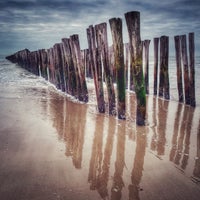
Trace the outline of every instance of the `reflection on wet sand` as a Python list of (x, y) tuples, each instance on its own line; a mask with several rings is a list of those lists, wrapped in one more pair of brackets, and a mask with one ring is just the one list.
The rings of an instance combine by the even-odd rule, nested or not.
[(153, 135), (151, 141), (151, 150), (156, 151), (157, 151), (157, 153), (158, 157), (163, 155), (165, 154), (166, 132), (166, 124), (167, 120), (168, 108), (169, 102), (161, 99), (153, 98), (153, 125), (152, 129), (153, 131)]
[(82, 154), (84, 142), (85, 127), (86, 119), (86, 109), (88, 108), (82, 105), (78, 106), (74, 103), (68, 103), (65, 98), (61, 97), (63, 98), (57, 99), (59, 98), (52, 98), (51, 101), (51, 113), (54, 117), (54, 121), (53, 125), (57, 130), (59, 137), (59, 139), (61, 139), (65, 141), (66, 150), (65, 151), (65, 155), (68, 157), (72, 157), (72, 161), (75, 168), (79, 169), (81, 168), (82, 158)]
[(104, 150), (104, 154), (102, 153), (103, 149), (103, 135), (104, 119), (102, 121), (102, 116), (97, 116), (95, 130), (92, 149), (92, 155), (91, 155), (89, 171), (88, 180), (90, 184), (90, 189), (93, 190), (97, 190), (102, 199), (107, 199), (108, 197), (108, 187), (107, 189), (109, 174), (110, 162), (113, 146), (113, 137), (115, 133), (115, 126), (116, 122), (112, 118), (108, 120), (108, 133), (106, 141), (105, 149)]
[(114, 174), (112, 187), (111, 190), (111, 199), (114, 200), (120, 200), (122, 195), (122, 188), (124, 187), (123, 176), (123, 171), (125, 164), (125, 131), (124, 133), (125, 128), (125, 124), (124, 123), (120, 126), (118, 126), (117, 137), (117, 151), (115, 165), (115, 170)]
[[(82, 159), (82, 155), (84, 140), (85, 129), (86, 115), (85, 107), (81, 106), (79, 108), (71, 106), (69, 106), (67, 107), (65, 123), (66, 124), (65, 131), (65, 136), (64, 136), (66, 144), (66, 151), (65, 155), (68, 156), (72, 156), (72, 160), (75, 167), (75, 168), (80, 169), (81, 167)], [(73, 112), (73, 115), (69, 114), (69, 113)]]
[[(184, 170), (185, 170), (188, 163), (189, 155), (190, 136), (191, 134), (192, 126), (194, 111), (194, 109), (189, 107), (183, 106), (179, 104), (177, 109), (176, 116), (174, 124), (174, 133), (172, 139), (172, 146), (169, 157), (170, 161), (173, 161), (178, 167), (180, 164), (181, 169)], [(182, 157), (182, 161), (181, 159)]]
[(142, 177), (143, 169), (145, 153), (146, 145), (147, 141), (146, 140), (146, 133), (145, 133), (138, 131), (137, 134), (136, 147), (136, 151), (134, 161), (134, 163), (131, 175), (131, 183), (129, 186), (129, 200), (138, 200), (140, 199), (139, 195), (139, 191), (142, 191), (142, 187), (141, 189), (140, 184)]
[(172, 139), (172, 145), (169, 158), (170, 161), (173, 161), (176, 153), (177, 147), (177, 140), (179, 132), (180, 118), (181, 118), (182, 106), (183, 108), (182, 104), (179, 104), (177, 109), (176, 114), (174, 126), (174, 131)]
[[(94, 113), (88, 114), (87, 110), (89, 106), (83, 105), (78, 105), (67, 100), (63, 97), (58, 98), (50, 98), (50, 114), (53, 124), (57, 131), (59, 140), (63, 140), (65, 144), (65, 157), (71, 157), (73, 166), (77, 169), (81, 169), (83, 158), (87, 167), (87, 180), (89, 184), (88, 189), (96, 192), (101, 199), (109, 199), (116, 200), (128, 198), (133, 200), (137, 200), (141, 199), (141, 190), (144, 194), (145, 189), (141, 184), (143, 178), (145, 162), (150, 162), (145, 160), (146, 154), (149, 154), (148, 147), (151, 151), (156, 152), (155, 158), (162, 162), (166, 157), (179, 168), (184, 171), (188, 165), (189, 159), (191, 141), (190, 141), (193, 125), (194, 109), (180, 104), (169, 105), (171, 102), (156, 98), (152, 98), (152, 110), (150, 126), (140, 127), (130, 126), (130, 121), (120, 121), (116, 118)], [(91, 124), (94, 124), (94, 129), (92, 133), (93, 139), (90, 150), (89, 157), (83, 157), (84, 152), (84, 139), (88, 133), (87, 131), (86, 121), (90, 121)], [(199, 130), (197, 142), (197, 154), (193, 171), (193, 179), (199, 182), (200, 176), (200, 164), (199, 160), (200, 154), (200, 132)], [(169, 109), (171, 105), (173, 107), (175, 116), (172, 119)], [(130, 141), (135, 145), (135, 149), (126, 146)], [(151, 129), (152, 133), (149, 145), (148, 136)], [(128, 158), (133, 164), (128, 164), (124, 161)], [(127, 169), (131, 169), (128, 176), (124, 176), (124, 173), (127, 173)], [(132, 151), (132, 157), (128, 154)], [(45, 106), (46, 111), (48, 106)]]
[(198, 183), (200, 183), (200, 119), (199, 122), (197, 137), (197, 154), (195, 160), (196, 158), (195, 162), (195, 165), (193, 173), (193, 180)]

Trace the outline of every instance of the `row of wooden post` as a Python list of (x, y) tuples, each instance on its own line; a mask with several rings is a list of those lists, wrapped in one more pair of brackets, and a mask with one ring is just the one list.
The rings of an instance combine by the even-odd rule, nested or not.
[[(98, 111), (102, 113), (106, 112), (106, 105), (103, 84), (105, 80), (107, 90), (109, 114), (112, 115), (118, 114), (119, 119), (126, 119), (126, 107), (125, 90), (127, 87), (135, 91), (137, 104), (136, 113), (136, 123), (139, 125), (145, 125), (146, 105), (146, 94), (149, 94), (149, 50), (150, 40), (141, 41), (140, 32), (140, 13), (136, 11), (125, 13), (125, 17), (128, 31), (129, 41), (128, 45), (123, 43), (122, 24), (122, 19), (118, 18), (113, 18), (109, 20), (113, 43), (111, 47), (108, 46), (107, 30), (107, 23), (102, 23), (95, 26), (91, 25), (86, 29), (88, 45), (88, 49), (81, 50), (78, 35), (73, 35), (68, 38), (63, 38), (61, 42), (56, 44), (51, 48), (31, 52), (27, 49), (18, 52), (6, 58), (20, 65), (35, 74), (40, 75), (51, 82), (59, 89), (73, 96), (79, 100), (84, 102), (88, 102), (88, 93), (86, 81), (86, 76), (94, 79)], [(183, 101), (181, 62), (181, 58), (185, 70), (184, 75), (185, 97), (186, 103), (195, 106), (194, 73), (194, 33), (189, 33), (190, 71), (188, 75), (187, 52), (185, 36), (175, 36), (175, 43), (177, 63), (177, 77), (179, 96), (179, 101)], [(158, 95), (166, 99), (170, 99), (169, 86), (168, 61), (169, 57), (169, 37), (163, 36), (159, 38), (154, 38), (154, 95)], [(128, 66), (130, 62), (130, 86), (127, 85), (128, 81)], [(159, 42), (160, 40), (160, 66), (158, 71), (158, 65), (159, 61), (158, 56)], [(115, 94), (114, 81), (117, 83), (117, 99)], [(144, 62), (144, 69), (145, 73), (143, 73), (143, 60)], [(126, 57), (124, 57), (124, 48), (125, 52)], [(158, 77), (159, 79), (159, 88), (158, 85)], [(143, 56), (143, 49), (144, 51), (144, 59)]]
[[(94, 82), (97, 100), (98, 111), (102, 113), (106, 112), (103, 83), (104, 79), (107, 87), (109, 114), (114, 115), (117, 113), (119, 119), (126, 119), (125, 98), (125, 88), (126, 90), (125, 80), (124, 57), (122, 27), (122, 20), (119, 18), (114, 18), (109, 20), (112, 34), (113, 44), (114, 63), (110, 64), (110, 58), (107, 35), (107, 24), (103, 23), (93, 26), (92, 25), (87, 28), (88, 50), (80, 50), (78, 35), (73, 35), (68, 38), (62, 39), (62, 43), (55, 44), (52, 48), (45, 50), (44, 49), (32, 52), (27, 49), (18, 52), (13, 55), (7, 57), (7, 59), (17, 63), (32, 72), (45, 78), (55, 85), (59, 89), (68, 93), (69, 94), (74, 96), (81, 101), (88, 102), (88, 92), (84, 74), (92, 75)], [(126, 21), (130, 40), (129, 44), (131, 64), (131, 70), (133, 73), (135, 90), (137, 99), (137, 112), (136, 121), (138, 125), (145, 125), (146, 103), (145, 85), (143, 76), (142, 61), (142, 44), (140, 36), (140, 12), (134, 11), (125, 14)], [(114, 79), (117, 83), (117, 104), (116, 101), (114, 83)], [(85, 68), (84, 64), (90, 66), (90, 70)], [(113, 64), (115, 71), (111, 67)], [(112, 76), (115, 73), (117, 77)]]
[[(196, 106), (195, 93), (195, 58), (194, 33), (189, 33), (189, 37), (188, 42), (189, 40), (189, 65), (188, 63), (187, 48), (187, 44), (186, 35), (174, 36), (175, 50), (176, 61), (177, 75), (177, 85), (179, 98), (179, 102), (184, 102), (188, 105), (194, 107)], [(159, 38), (154, 38), (154, 91), (154, 95), (158, 95), (166, 99), (170, 99), (170, 93), (169, 74), (168, 70), (169, 66), (168, 60), (169, 60), (169, 36), (163, 36)], [(146, 73), (148, 73), (148, 65), (146, 63), (145, 81), (147, 94), (148, 92), (148, 74), (146, 79)], [(158, 77), (158, 66), (159, 61), (158, 57), (159, 47), (159, 40), (160, 42), (160, 69), (159, 67), (160, 72)], [(145, 50), (145, 60), (147, 59), (148, 55)], [(159, 77), (159, 87), (158, 84), (158, 79)], [(144, 48), (148, 48), (148, 46)], [(144, 62), (148, 63), (148, 61)], [(183, 89), (184, 86), (184, 91)]]
[[(194, 107), (196, 106), (195, 93), (195, 70), (194, 66), (195, 60), (194, 53), (195, 49), (194, 42), (194, 33), (189, 33), (189, 65), (188, 63), (187, 44), (186, 35), (176, 36), (174, 37), (176, 54), (177, 75), (177, 83), (178, 89), (179, 99), (180, 103), (185, 101), (185, 103)], [(184, 84), (184, 91), (183, 88), (183, 82)], [(181, 71), (184, 70), (184, 72)]]

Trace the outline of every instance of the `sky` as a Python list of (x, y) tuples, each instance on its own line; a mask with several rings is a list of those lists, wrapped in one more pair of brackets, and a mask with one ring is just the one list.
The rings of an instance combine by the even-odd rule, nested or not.
[(56, 43), (61, 42), (61, 38), (67, 38), (71, 35), (75, 34), (79, 34), (81, 49), (88, 48), (86, 30), (89, 25), (95, 25), (107, 21), (109, 44), (112, 43), (109, 24), (109, 19), (115, 17), (120, 17), (123, 21), (123, 32), (124, 42), (128, 42), (128, 36), (124, 13), (131, 11), (140, 11), (141, 25), (141, 36), (142, 40), (147, 39), (151, 39), (150, 50), (153, 45), (153, 38), (165, 35), (170, 36), (170, 48), (174, 47), (173, 39), (175, 35), (182, 35), (191, 32), (195, 32), (195, 44), (196, 54), (199, 54), (200, 50), (200, 0), (169, 0), (165, 1), (159, 0), (0, 0), (0, 55), (9, 55), (27, 47), (31, 51), (37, 50), (42, 48), (47, 49), (51, 47)]

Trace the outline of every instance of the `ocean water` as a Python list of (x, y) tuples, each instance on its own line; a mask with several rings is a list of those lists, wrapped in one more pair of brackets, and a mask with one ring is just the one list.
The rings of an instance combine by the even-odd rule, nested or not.
[[(170, 56), (169, 59), (169, 74), (170, 92), (170, 99), (174, 101), (178, 101), (178, 94), (177, 83), (176, 66), (176, 60), (174, 56)], [(200, 74), (200, 56), (197, 56), (195, 59), (195, 86), (196, 98), (197, 106), (200, 106), (200, 78), (199, 80)], [(153, 59), (154, 58), (150, 57), (149, 68), (149, 78), (150, 90), (150, 94), (153, 94), (153, 76), (154, 64)], [(182, 75), (184, 72), (182, 68), (182, 70)], [(183, 84), (183, 89), (184, 87), (184, 82)], [(159, 81), (158, 79), (158, 83), (159, 85)], [(158, 67), (159, 69), (159, 66)]]
[(171, 100), (167, 101), (153, 96), (152, 66), (154, 62), (150, 62), (150, 94), (147, 98), (147, 125), (143, 127), (136, 127), (135, 122), (135, 98), (133, 92), (127, 92), (127, 120), (123, 121), (106, 114), (97, 114), (96, 105), (92, 80), (88, 80), (90, 102), (86, 104), (82, 104), (58, 91), (49, 83), (42, 78), (34, 75), (2, 58), (0, 62), (0, 157), (1, 161), (0, 168), (0, 199), (48, 199), (74, 199), (78, 200), (85, 199), (139, 199), (144, 200), (165, 199), (174, 200), (179, 199), (186, 200), (191, 199), (198, 200), (200, 195), (200, 83), (200, 59), (196, 59), (196, 95), (197, 105), (195, 109), (178, 103), (176, 84), (176, 68), (174, 60), (170, 59), (169, 71)]
[[(48, 83), (41, 78), (35, 76), (31, 74), (25, 70), (14, 64), (13, 64), (5, 59), (4, 58), (4, 57), (0, 55), (0, 81), (1, 85), (9, 86), (9, 84), (17, 84), (22, 86), (26, 86), (31, 85), (35, 87), (44, 87), (48, 85)], [(170, 100), (174, 101), (178, 101), (177, 79), (176, 74), (176, 64), (175, 57), (171, 56), (169, 59), (169, 72), (170, 94)], [(195, 85), (196, 99), (197, 107), (199, 107), (200, 105), (200, 77), (200, 64), (200, 55), (198, 58), (198, 55), (195, 59)], [(149, 81), (150, 95), (154, 94), (153, 93), (153, 84), (154, 66), (153, 57), (150, 57), (149, 66)], [(92, 104), (96, 104), (95, 100), (94, 93), (95, 92), (91, 91), (90, 102)], [(92, 80), (88, 80), (88, 86), (89, 88), (93, 87), (93, 82)], [(158, 75), (159, 73), (159, 68), (158, 70)], [(159, 85), (159, 81), (158, 79), (158, 83)], [(184, 84), (183, 87), (184, 89)]]

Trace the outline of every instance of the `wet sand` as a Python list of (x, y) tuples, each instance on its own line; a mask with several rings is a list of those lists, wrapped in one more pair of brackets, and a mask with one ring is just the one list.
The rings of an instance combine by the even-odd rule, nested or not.
[(0, 97), (0, 184), (0, 199), (5, 200), (79, 200), (117, 199), (154, 200), (197, 200), (200, 196), (200, 119), (199, 106), (195, 109), (172, 101), (166, 101), (149, 96), (147, 100), (148, 104), (147, 127), (135, 127), (135, 103), (133, 94), (127, 94), (127, 121), (122, 121), (108, 115), (97, 114), (94, 104), (85, 105), (72, 102), (57, 93), (52, 89), (43, 88), (39, 89), (32, 88), (20, 89), (13, 86), (0, 92), (10, 93), (5, 97)]

